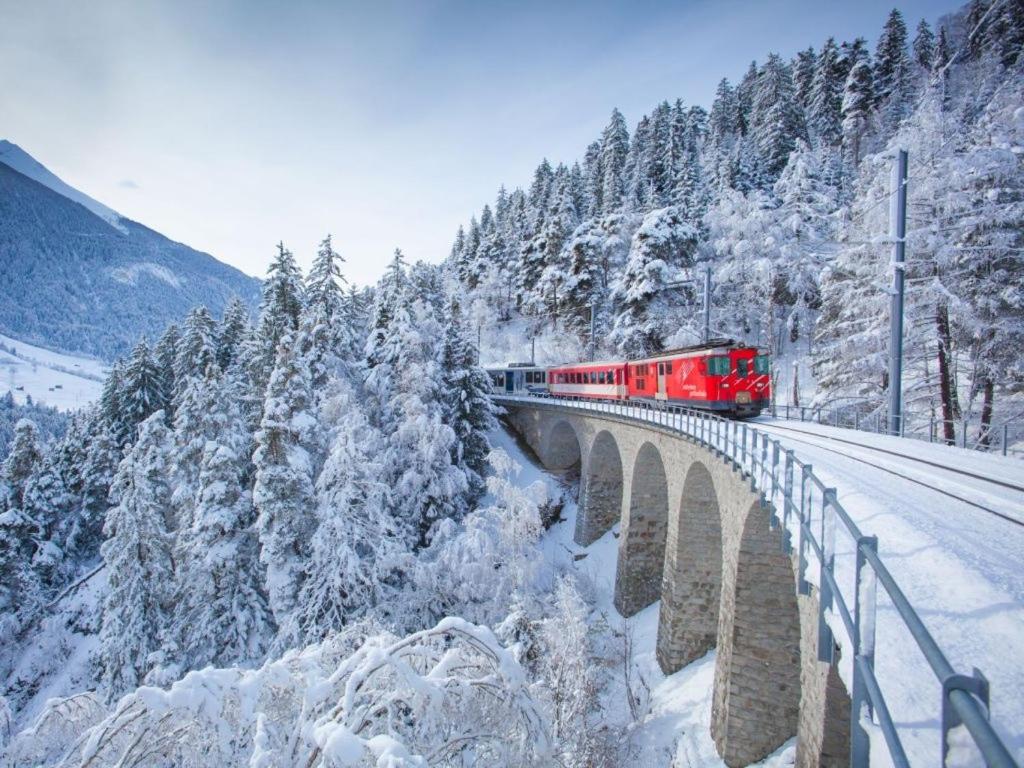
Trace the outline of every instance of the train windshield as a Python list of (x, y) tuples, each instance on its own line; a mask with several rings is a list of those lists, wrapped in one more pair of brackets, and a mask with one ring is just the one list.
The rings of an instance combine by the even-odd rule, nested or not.
[(767, 374), (770, 372), (769, 367), (769, 360), (768, 355), (757, 355), (754, 359), (754, 365), (755, 373), (760, 374)]

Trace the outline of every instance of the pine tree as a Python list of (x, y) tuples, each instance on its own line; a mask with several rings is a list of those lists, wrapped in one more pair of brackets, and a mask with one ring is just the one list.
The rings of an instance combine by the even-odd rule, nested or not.
[(23, 513), (33, 524), (34, 553), (32, 559), (32, 566), (41, 588), (48, 596), (64, 584), (73, 571), (74, 564), (65, 551), (58, 528), (72, 512), (77, 500), (66, 484), (62, 473), (61, 456), (56, 450), (51, 450), (41, 461), (26, 483), (21, 508)]
[(122, 457), (121, 447), (114, 433), (97, 410), (87, 418), (85, 432), (89, 437), (81, 471), (82, 482), (81, 495), (81, 504), (76, 521), (67, 536), (69, 549), (85, 560), (95, 556), (100, 547), (104, 522), (109, 503), (109, 495), (114, 476)]
[(644, 213), (653, 208), (654, 186), (652, 176), (653, 142), (651, 120), (645, 114), (640, 120), (632, 138), (626, 162), (626, 210)]
[(312, 386), (315, 392), (321, 391), (331, 376), (342, 372), (343, 366), (353, 362), (346, 355), (354, 346), (346, 310), (344, 287), (346, 282), (340, 269), (344, 259), (333, 249), (330, 234), (321, 243), (307, 279), (306, 292), (307, 299), (300, 323), (301, 332), (299, 346), (310, 372)]
[(164, 513), (170, 502), (170, 489), (167, 477), (170, 443), (163, 412), (156, 412), (140, 425), (138, 439), (119, 466), (113, 482), (112, 497), (117, 503), (107, 515), (101, 552), (106, 568), (109, 588), (104, 600), (99, 654), (101, 667), (100, 684), (110, 700), (138, 686), (150, 667), (149, 656), (160, 648), (162, 631), (166, 628), (169, 592), (173, 579), (170, 536), (164, 526)]
[(602, 173), (601, 196), (603, 213), (612, 213), (620, 210), (625, 202), (626, 186), (626, 163), (629, 150), (629, 135), (625, 120), (618, 109), (613, 109), (609, 123), (602, 133), (600, 159)]
[(593, 141), (587, 148), (584, 159), (583, 171), (588, 203), (588, 207), (584, 213), (588, 217), (599, 216), (603, 210), (603, 168), (601, 156), (601, 145), (600, 141)]
[(217, 323), (204, 305), (191, 310), (185, 321), (181, 337), (177, 346), (177, 356), (175, 365), (176, 401), (182, 394), (192, 380), (204, 376), (209, 368), (217, 365), (218, 352)]
[(253, 500), (258, 515), (257, 523), (260, 545), (260, 562), (266, 569), (266, 582), (270, 608), (279, 627), (285, 625), (294, 609), (302, 582), (302, 565), (307, 557), (313, 522), (313, 484), (311, 458), (308, 449), (312, 424), (310, 382), (302, 361), (294, 351), (290, 337), (284, 336), (280, 346), (277, 361), (269, 382), (259, 431), (255, 435), (256, 448), (253, 458), (255, 477)]
[(144, 337), (134, 348), (126, 366), (122, 384), (121, 407), (123, 416), (134, 426), (144, 421), (162, 405), (164, 388), (160, 369)]
[[(806, 109), (810, 109), (812, 86), (813, 80), (822, 66), (820, 61), (817, 57), (813, 47), (809, 47), (805, 50), (798, 52), (793, 65), (793, 75), (795, 94), (798, 103)], [(829, 42), (834, 46), (834, 41), (830, 38)]]
[(442, 390), (443, 404), (443, 420), (453, 431), (456, 439), (452, 457), (453, 463), (465, 471), (469, 482), (471, 497), (466, 501), (471, 505), (483, 489), (487, 458), (490, 448), (487, 434), (497, 427), (494, 407), (490, 397), (491, 383), (488, 375), (477, 363), (477, 352), (467, 338), (458, 304), (452, 301), (444, 327), (444, 341), (441, 356), (441, 365), (447, 387)]
[(843, 83), (840, 79), (839, 53), (834, 40), (830, 37), (822, 48), (813, 77), (807, 112), (809, 132), (816, 142), (830, 147), (838, 145), (842, 137), (842, 115)]
[(250, 494), (243, 489), (242, 481), (249, 440), (235, 402), (228, 398), (221, 398), (216, 406), (221, 413), (215, 420), (220, 426), (219, 434), (205, 443), (200, 464), (191, 527), (180, 535), (188, 542), (178, 559), (177, 602), (178, 627), (175, 632), (187, 654), (186, 663), (191, 669), (209, 665), (225, 666), (260, 659), (273, 632), (273, 623), (259, 580), (258, 544), (254, 526), (255, 517)]
[(869, 62), (861, 60), (857, 62), (852, 68), (845, 84), (842, 108), (844, 146), (855, 166), (860, 162), (863, 139), (868, 131), (873, 107), (873, 76)]
[(227, 371), (241, 354), (248, 338), (250, 327), (249, 307), (236, 295), (229, 302), (226, 307), (219, 327), (216, 332), (217, 346), (216, 362), (222, 371)]
[(548, 160), (545, 157), (535, 171), (529, 191), (527, 200), (531, 232), (538, 232), (543, 225), (550, 202), (550, 198), (554, 181), (554, 173)]
[(37, 584), (31, 565), (40, 531), (38, 523), (25, 508), (25, 494), (31, 478), (41, 465), (43, 458), (36, 425), (28, 419), (22, 419), (17, 423), (9, 452), (0, 469), (0, 615), (30, 609), (36, 601)]
[(159, 409), (164, 410), (169, 419), (173, 419), (173, 401), (176, 390), (176, 369), (177, 349), (180, 342), (180, 330), (177, 324), (171, 322), (161, 336), (153, 350), (153, 357), (159, 371), (160, 390)]
[(661, 351), (670, 329), (668, 305), (673, 299), (673, 292), (669, 287), (678, 269), (692, 266), (697, 244), (697, 230), (684, 222), (678, 210), (672, 207), (654, 211), (646, 216), (633, 238), (627, 263), (612, 292), (612, 298), (616, 306), (616, 314), (611, 339), (621, 354), (631, 357), (647, 355)]
[(913, 43), (914, 58), (916, 63), (924, 72), (929, 73), (932, 71), (935, 60), (935, 37), (930, 26), (923, 18), (918, 25)]
[(257, 391), (262, 391), (265, 387), (275, 363), (278, 347), (283, 337), (297, 330), (304, 301), (302, 275), (291, 251), (279, 243), (277, 254), (270, 265), (264, 282), (257, 335), (258, 352), (252, 356), (252, 375)]
[(347, 382), (341, 380), (332, 392), (329, 409), (339, 415), (328, 458), (316, 484), (316, 532), (312, 538), (310, 559), (304, 563), (304, 578), (300, 597), (290, 625), (282, 629), (282, 634), (304, 644), (316, 642), (362, 616), (372, 607), (383, 603), (394, 588), (393, 572), (399, 565), (403, 549), (391, 511), (392, 502), (390, 490), (384, 480), (389, 470), (383, 459), (383, 438), (366, 418), (355, 393)]
[(805, 138), (806, 131), (800, 111), (795, 99), (791, 74), (789, 68), (777, 54), (770, 54), (758, 76), (751, 111), (750, 131), (761, 159), (761, 167), (767, 181), (774, 181), (782, 171), (798, 139)]
[(907, 30), (901, 13), (893, 8), (884, 26), (875, 53), (874, 80), (874, 96), (876, 105), (882, 106), (894, 99), (899, 100), (907, 94), (905, 81), (910, 75), (909, 59), (907, 51)]
[(443, 332), (430, 307), (420, 301), (397, 313), (389, 331), (389, 346), (397, 350), (403, 365), (396, 371), (396, 379), (388, 410), (394, 417), (394, 431), (390, 434), (386, 454), (396, 506), (395, 516), (400, 534), (410, 546), (423, 546), (428, 542), (430, 529), (439, 520), (456, 517), (463, 508), (468, 485), (466, 473), (452, 462), (456, 439), (454, 431), (444, 423), (441, 404), (442, 378), (440, 355)]
[(99, 402), (99, 411), (106, 426), (117, 443), (119, 448), (124, 447), (132, 437), (132, 424), (125, 416), (122, 406), (122, 390), (125, 365), (124, 361), (119, 359), (112, 365), (105, 381)]

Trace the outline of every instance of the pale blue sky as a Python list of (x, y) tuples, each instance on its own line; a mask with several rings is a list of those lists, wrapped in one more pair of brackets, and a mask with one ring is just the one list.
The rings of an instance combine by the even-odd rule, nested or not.
[[(396, 245), (411, 259), (439, 260), (447, 254), (456, 227), (491, 199), (499, 184), (526, 185), (539, 159), (572, 162), (600, 132), (613, 105), (621, 108), (631, 126), (659, 100), (677, 98), (708, 106), (722, 76), (737, 80), (752, 59), (776, 50), (788, 56), (831, 35), (843, 40), (865, 35), (873, 47), (892, 0), (841, 2), (802, 0), (651, 2), (311, 2), (94, 0), (0, 0), (0, 137), (14, 141), (69, 183), (132, 218), (253, 274), (262, 275), (279, 238), (307, 265), (322, 234), (331, 231), (353, 278), (361, 284), (376, 279)], [(909, 0), (899, 4), (912, 31), (922, 16), (932, 23), (955, 3)]]

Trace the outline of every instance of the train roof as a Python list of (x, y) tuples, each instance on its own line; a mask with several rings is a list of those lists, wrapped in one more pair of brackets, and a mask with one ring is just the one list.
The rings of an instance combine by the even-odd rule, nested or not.
[(707, 343), (669, 349), (652, 355), (634, 358), (630, 358), (628, 362), (638, 362), (661, 359), (681, 355), (693, 355), (717, 350), (750, 349), (758, 349), (753, 346), (741, 343), (731, 338), (710, 339)]

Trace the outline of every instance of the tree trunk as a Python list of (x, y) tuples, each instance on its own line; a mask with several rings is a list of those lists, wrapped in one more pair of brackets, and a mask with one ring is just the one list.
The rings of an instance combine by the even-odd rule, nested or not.
[(991, 377), (986, 377), (983, 384), (983, 401), (981, 415), (981, 429), (978, 443), (981, 448), (985, 450), (989, 449), (991, 438), (991, 426), (993, 407), (994, 385)]
[(944, 441), (950, 445), (954, 445), (956, 440), (955, 429), (955, 420), (959, 414), (956, 391), (949, 362), (949, 352), (951, 337), (948, 313), (948, 309), (944, 302), (937, 306), (936, 317), (938, 340), (938, 360), (940, 393)]
[(793, 368), (793, 376), (792, 399), (792, 405), (796, 407), (800, 406), (798, 375), (798, 369), (796, 364), (794, 361)]

